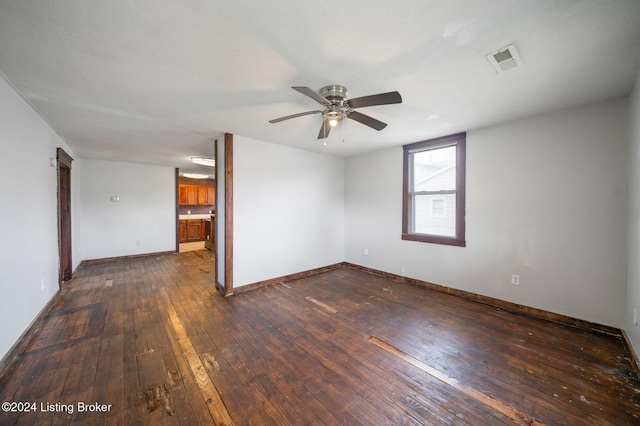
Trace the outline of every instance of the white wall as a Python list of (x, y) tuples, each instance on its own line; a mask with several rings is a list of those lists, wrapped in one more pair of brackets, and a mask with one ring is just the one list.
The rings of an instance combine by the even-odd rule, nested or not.
[[(84, 160), (82, 187), (82, 245), (83, 259), (94, 259), (169, 251), (174, 251), (176, 246), (176, 230), (175, 168), (142, 164), (91, 160)], [(111, 202), (111, 196), (120, 196), (120, 202)]]
[(78, 157), (42, 119), (4, 80), (0, 77), (0, 145), (2, 149), (0, 161), (0, 233), (2, 240), (0, 246), (0, 269), (2, 273), (0, 280), (0, 359), (5, 355), (58, 289), (58, 276), (57, 169), (51, 166), (51, 159), (56, 157), (56, 148), (61, 147), (74, 159), (71, 174), (71, 190), (73, 269), (77, 267), (81, 259), (80, 244), (79, 193), (82, 164)]
[[(627, 100), (621, 100), (551, 113), (470, 132), (467, 136), (467, 175), (466, 248), (406, 241), (401, 241), (402, 149), (396, 148), (347, 159), (346, 164), (346, 261), (398, 274), (404, 269), (408, 276), (430, 282), (616, 327), (622, 327), (626, 270), (626, 178)], [(511, 274), (520, 274), (521, 286), (510, 285)], [(370, 255), (363, 255), (366, 247)]]
[(233, 260), (234, 288), (251, 283), (337, 263), (344, 260), (344, 159), (268, 143), (234, 135), (234, 249)]
[(629, 135), (628, 158), (628, 226), (627, 233), (628, 237), (627, 244), (627, 287), (624, 328), (635, 350), (636, 354), (640, 354), (640, 327), (634, 324), (634, 309), (640, 317), (640, 74), (629, 100)]

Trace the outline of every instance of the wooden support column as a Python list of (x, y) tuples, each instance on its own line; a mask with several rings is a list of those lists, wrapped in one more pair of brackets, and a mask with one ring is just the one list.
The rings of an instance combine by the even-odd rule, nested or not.
[(175, 210), (175, 252), (179, 254), (180, 248), (180, 242), (179, 219), (179, 168), (174, 168), (174, 186), (175, 196), (174, 200)]
[(225, 160), (224, 164), (225, 182), (225, 225), (225, 237), (224, 251), (225, 273), (224, 294), (229, 295), (233, 293), (233, 134), (225, 133), (224, 144), (225, 142)]

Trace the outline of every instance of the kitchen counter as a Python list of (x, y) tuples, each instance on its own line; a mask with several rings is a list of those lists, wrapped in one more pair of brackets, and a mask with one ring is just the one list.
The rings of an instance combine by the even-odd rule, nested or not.
[(211, 214), (189, 214), (185, 215), (179, 215), (179, 220), (194, 220), (201, 219), (210, 220), (211, 218)]

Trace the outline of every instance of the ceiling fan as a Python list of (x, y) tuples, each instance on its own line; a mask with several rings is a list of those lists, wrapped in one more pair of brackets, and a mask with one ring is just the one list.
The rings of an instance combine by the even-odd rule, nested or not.
[(295, 90), (323, 105), (326, 109), (322, 110), (307, 111), (275, 119), (269, 121), (269, 123), (275, 123), (307, 115), (322, 113), (323, 121), (318, 135), (318, 139), (326, 138), (329, 134), (331, 128), (336, 126), (338, 122), (348, 118), (352, 119), (379, 131), (385, 128), (387, 124), (369, 116), (353, 110), (359, 108), (380, 105), (393, 104), (402, 102), (401, 95), (396, 91), (372, 95), (351, 99), (347, 99), (348, 91), (344, 86), (336, 85), (331, 85), (321, 88), (318, 93), (306, 86), (296, 86), (291, 88)]

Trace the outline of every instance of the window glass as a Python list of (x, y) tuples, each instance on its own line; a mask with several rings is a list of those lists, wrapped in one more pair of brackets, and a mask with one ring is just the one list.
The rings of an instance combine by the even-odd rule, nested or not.
[(431, 215), (436, 217), (440, 217), (444, 216), (445, 213), (444, 208), (444, 199), (440, 199), (434, 198), (431, 202)]

